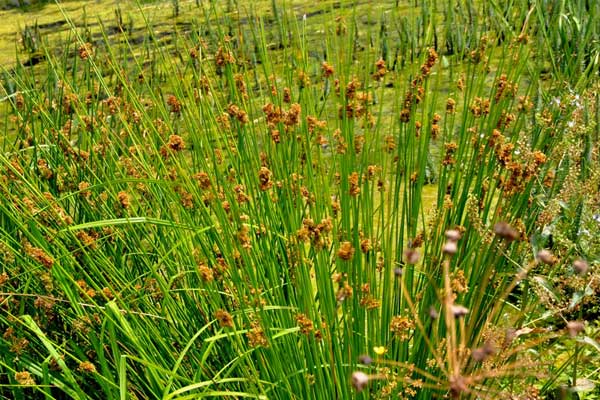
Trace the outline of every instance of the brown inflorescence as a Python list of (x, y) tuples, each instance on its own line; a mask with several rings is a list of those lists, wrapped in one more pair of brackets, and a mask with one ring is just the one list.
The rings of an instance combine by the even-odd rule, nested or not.
[(391, 318), (390, 326), (390, 330), (394, 335), (394, 336), (400, 340), (407, 340), (410, 336), (411, 330), (415, 328), (414, 322), (407, 317), (403, 316), (395, 316)]
[(47, 253), (43, 249), (33, 246), (28, 243), (26, 243), (23, 248), (25, 253), (26, 254), (37, 262), (43, 265), (45, 268), (50, 269), (54, 264), (54, 259)]
[(449, 166), (455, 164), (456, 160), (453, 156), (457, 149), (458, 149), (458, 145), (454, 142), (449, 142), (444, 145), (445, 149), (445, 155), (443, 161), (442, 159), (442, 164), (445, 166)]
[(352, 259), (355, 251), (354, 247), (353, 247), (351, 242), (347, 241), (341, 243), (337, 253), (339, 258), (345, 261), (348, 261)]
[(203, 282), (212, 282), (214, 279), (214, 273), (213, 269), (209, 267), (206, 263), (202, 262), (198, 264), (198, 273)]
[(235, 118), (242, 124), (246, 124), (249, 122), (249, 118), (246, 111), (245, 111), (236, 105), (234, 104), (229, 104), (227, 109), (227, 113), (228, 113), (230, 117)]
[(322, 74), (325, 79), (326, 79), (332, 76), (334, 73), (335, 72), (334, 67), (325, 61), (324, 61), (321, 66)]
[(206, 172), (200, 172), (196, 174), (195, 173), (194, 178), (198, 181), (198, 185), (199, 185), (201, 189), (206, 190), (210, 189), (212, 185), (211, 180), (209, 176)]
[(36, 385), (36, 383), (33, 377), (30, 372), (26, 371), (21, 371), (23, 372), (16, 372), (14, 376), (15, 380), (19, 385), (28, 386), (32, 386)]
[(300, 313), (296, 315), (296, 321), (298, 325), (300, 328), (300, 332), (305, 335), (309, 335), (310, 333), (314, 331), (314, 323), (307, 315)]
[(456, 102), (454, 99), (450, 98), (448, 98), (446, 104), (446, 112), (449, 114), (454, 114), (456, 110)]
[(283, 87), (283, 101), (286, 103), (291, 103), (291, 91), (289, 88), (285, 87), (284, 89)]
[(130, 198), (128, 193), (124, 191), (120, 191), (117, 195), (117, 199), (119, 204), (122, 208), (126, 209), (130, 207)]
[(375, 71), (372, 76), (374, 80), (379, 81), (384, 78), (387, 72), (387, 70), (385, 62), (383, 59), (379, 59), (375, 64)]
[(234, 322), (233, 318), (230, 313), (222, 309), (220, 309), (215, 312), (215, 318), (218, 322), (220, 327), (223, 328), (233, 328), (234, 326)]
[(269, 345), (267, 338), (261, 325), (258, 321), (251, 322), (251, 327), (246, 334), (250, 346), (255, 347), (268, 347)]
[(173, 151), (177, 152), (182, 150), (185, 149), (185, 143), (182, 137), (174, 134), (169, 136), (169, 139), (167, 143), (168, 148), (172, 150)]
[(167, 105), (169, 105), (171, 113), (178, 114), (180, 113), (182, 109), (182, 105), (175, 95), (169, 95), (167, 98)]
[(360, 185), (360, 176), (357, 172), (353, 172), (348, 178), (348, 182), (350, 186), (349, 190), (349, 194), (354, 197), (358, 196), (361, 192)]
[(301, 89), (310, 87), (311, 83), (311, 80), (308, 74), (304, 71), (299, 71), (298, 74), (298, 84)]
[(81, 60), (87, 60), (89, 57), (93, 55), (94, 51), (92, 43), (86, 42), (79, 47), (78, 52), (79, 56)]
[(235, 59), (232, 53), (226, 49), (223, 48), (223, 46), (220, 46), (217, 51), (215, 55), (215, 63), (219, 72), (222, 67), (223, 67), (227, 65), (235, 63)]
[(94, 364), (88, 361), (83, 361), (79, 363), (78, 370), (85, 373), (94, 373), (96, 372), (96, 368)]
[(291, 103), (289, 110), (285, 114), (284, 125), (289, 128), (298, 125), (300, 121), (301, 112), (302, 110), (300, 105), (296, 103), (292, 104)]
[(438, 55), (434, 48), (429, 48), (428, 51), (428, 55), (427, 59), (423, 65), (421, 67), (421, 74), (424, 78), (428, 76), (430, 74), (431, 70), (438, 58)]
[(259, 171), (259, 177), (260, 189), (261, 191), (265, 191), (269, 189), (273, 186), (272, 177), (272, 173), (269, 169), (265, 167), (261, 167)]
[(342, 302), (347, 299), (352, 297), (353, 295), (353, 288), (349, 285), (350, 284), (346, 281), (339, 285), (340, 286), (336, 294), (336, 299), (338, 302)]

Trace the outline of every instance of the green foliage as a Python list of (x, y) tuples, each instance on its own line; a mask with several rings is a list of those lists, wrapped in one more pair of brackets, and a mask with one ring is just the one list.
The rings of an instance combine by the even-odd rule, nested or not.
[(599, 207), (598, 121), (597, 10), (594, 2), (465, 2), (455, 4), (386, 2), (378, 5), (325, 3), (314, 7), (267, 0), (260, 2), (163, 2), (132, 17), (117, 8), (111, 20), (79, 24), (61, 7), (69, 34), (43, 45), (44, 59), (34, 67), (19, 64), (4, 73), (2, 109), (5, 130), (0, 157), (0, 332), (0, 395), (9, 398), (83, 399), (310, 398), (533, 398), (594, 392), (598, 357), (597, 331), (600, 247), (597, 236)]

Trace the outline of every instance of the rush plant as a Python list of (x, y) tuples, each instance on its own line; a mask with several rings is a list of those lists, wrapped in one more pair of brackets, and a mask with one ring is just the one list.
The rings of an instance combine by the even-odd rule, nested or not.
[[(534, 3), (518, 0), (511, 3), (465, 1), (451, 8), (431, 0), (415, 6), (386, 1), (379, 5), (266, 1), (176, 2), (176, 19), (166, 3), (132, 13), (128, 30), (87, 22), (84, 32), (59, 2), (57, 9), (70, 26), (68, 36), (45, 41), (44, 62), (34, 68), (19, 65), (4, 74), (2, 110), (4, 132), (0, 162), (0, 393), (7, 398), (189, 399), (226, 397), (271, 399), (462, 398), (543, 398), (559, 392), (584, 394), (593, 390), (599, 348), (593, 319), (598, 307), (598, 242), (590, 230), (597, 229), (599, 208), (597, 30), (600, 5), (582, 0), (562, 9), (568, 18), (556, 17), (555, 1)], [(576, 60), (555, 53), (577, 48)]]

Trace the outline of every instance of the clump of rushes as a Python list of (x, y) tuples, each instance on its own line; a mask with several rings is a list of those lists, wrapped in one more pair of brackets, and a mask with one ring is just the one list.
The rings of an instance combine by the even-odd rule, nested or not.
[[(465, 2), (452, 7), (426, 2), (397, 7), (391, 2), (356, 2), (350, 7), (320, 7), (299, 21), (296, 9), (278, 1), (247, 10), (226, 2), (182, 3), (175, 32), (164, 22), (172, 16), (159, 2), (138, 9), (122, 4), (135, 29), (102, 31), (102, 25), (73, 19), (59, 3), (57, 21), (67, 21), (73, 39), (67, 42), (46, 28), (41, 53), (29, 55), (2, 75), (2, 149), (0, 163), (0, 398), (286, 398), (290, 396), (325, 398), (548, 398), (556, 387), (593, 380), (598, 359), (594, 319), (598, 301), (598, 195), (599, 179), (597, 50), (600, 3), (573, 0), (558, 14), (549, 1), (531, 8), (528, 0), (515, 0), (510, 12), (490, 12)], [(587, 34), (572, 42), (574, 26)], [(390, 30), (390, 17), (401, 28)]]

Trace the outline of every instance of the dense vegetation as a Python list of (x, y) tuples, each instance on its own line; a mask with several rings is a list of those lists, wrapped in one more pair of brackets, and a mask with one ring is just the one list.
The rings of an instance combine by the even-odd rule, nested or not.
[[(282, 399), (453, 398), (599, 398), (600, 232), (600, 2), (590, 0), (406, 1), (180, 1), (127, 5), (98, 2), (74, 16), (63, 3), (23, 7), (22, 13), (44, 13), (47, 22), (20, 26), (16, 56), (2, 71), (0, 182), (0, 397), (10, 399), (155, 399), (238, 398)], [(101, 8), (102, 18), (91, 18)]]

